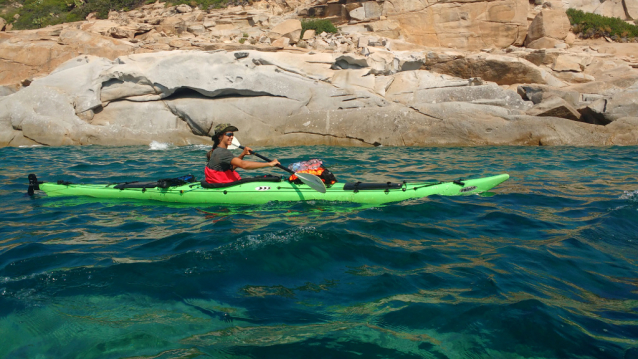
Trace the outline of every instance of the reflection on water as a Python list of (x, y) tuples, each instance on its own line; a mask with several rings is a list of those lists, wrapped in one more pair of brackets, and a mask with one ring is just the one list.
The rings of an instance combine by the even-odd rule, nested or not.
[(638, 252), (638, 185), (636, 148), (344, 148), (310, 147), (256, 149), (285, 163), (321, 157), (341, 181), (401, 181), (446, 180), (509, 173), (512, 178), (485, 196), (433, 197), (380, 206), (368, 206), (346, 203), (272, 203), (254, 206), (190, 206), (155, 202), (26, 196), (26, 173), (37, 173), (42, 181), (63, 179), (78, 183), (98, 183), (166, 178), (190, 173), (201, 176), (208, 146), (177, 147), (158, 143), (149, 147), (2, 148), (0, 192), (5, 202), (0, 214), (0, 357), (19, 358), (167, 358), (326, 357), (441, 358), (638, 358), (638, 284), (636, 259)]

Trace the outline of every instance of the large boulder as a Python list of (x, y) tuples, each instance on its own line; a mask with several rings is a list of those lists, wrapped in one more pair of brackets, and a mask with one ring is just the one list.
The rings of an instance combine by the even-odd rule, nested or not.
[(109, 69), (113, 66), (113, 62), (107, 59), (93, 56), (80, 56), (63, 64), (54, 71), (48, 76), (34, 81), (30, 86), (37, 86), (50, 88), (69, 95), (72, 100), (72, 104), (76, 114), (95, 109), (101, 106), (100, 92), (103, 80), (100, 76), (103, 72)]
[[(400, 25), (397, 21), (389, 20), (382, 20), (370, 22), (365, 25), (365, 29), (372, 32), (376, 35), (388, 38), (394, 39), (398, 39), (401, 35), (400, 30)], [(359, 32), (365, 32), (364, 30)]]
[(526, 47), (532, 49), (552, 49), (557, 47), (558, 45), (563, 43), (563, 41), (554, 38), (548, 37), (542, 37), (540, 38), (532, 41), (526, 44)]
[(591, 57), (586, 57), (578, 56), (567, 54), (562, 54), (557, 56), (552, 66), (552, 71), (566, 71), (581, 72), (591, 63), (592, 59)]
[(509, 109), (526, 110), (532, 106), (530, 102), (523, 101), (519, 95), (515, 92), (510, 90), (505, 90), (494, 84), (486, 84), (486, 85), (422, 89), (417, 90), (414, 94), (413, 103), (431, 103), (454, 102), (467, 102), (475, 104), (480, 104), (498, 106), (504, 107)]
[(114, 27), (110, 29), (109, 34), (112, 37), (118, 39), (133, 39), (135, 36), (136, 32), (134, 29), (127, 27)]
[(290, 44), (290, 39), (286, 37), (281, 37), (274, 41), (273, 41), (271, 45), (274, 47), (279, 48), (284, 48), (289, 46)]
[(72, 98), (59, 90), (36, 84), (24, 89), (12, 95), (0, 98), (0, 121), (9, 125), (11, 129), (21, 131), (22, 136), (40, 144), (56, 146), (80, 144), (80, 139), (85, 131), (86, 123), (76, 116), (72, 103)]
[(579, 10), (586, 12), (593, 13), (601, 4), (601, 0), (563, 0), (563, 8), (571, 8)]
[(307, 100), (311, 95), (308, 83), (302, 78), (284, 76), (273, 66), (265, 66), (255, 65), (250, 56), (239, 61), (233, 56), (225, 52), (209, 53), (190, 51), (173, 51), (173, 52), (132, 55), (118, 59), (118, 65), (103, 73), (103, 77), (118, 79), (123, 81), (132, 76), (138, 83), (151, 84), (162, 90), (160, 94), (146, 100), (165, 98), (170, 96), (180, 89), (186, 88), (200, 93), (208, 97), (235, 95), (252, 96), (277, 96), (302, 100)]
[(111, 29), (119, 26), (119, 24), (113, 21), (109, 20), (92, 20), (81, 24), (80, 29), (84, 31), (99, 34), (105, 36), (109, 36)]
[(192, 24), (187, 26), (187, 31), (193, 34), (198, 35), (202, 35), (205, 33), (206, 29), (203, 24)]
[(536, 105), (525, 113), (529, 114), (528, 115), (544, 117), (557, 117), (577, 121), (581, 120), (581, 114), (573, 107), (560, 97), (553, 97)]
[(525, 100), (530, 101), (536, 105), (553, 97), (557, 97), (564, 100), (573, 107), (579, 107), (581, 99), (581, 93), (572, 89), (561, 89), (543, 85), (533, 84), (529, 85), (522, 85), (517, 87), (517, 93)]
[(312, 29), (308, 29), (310, 30), (306, 30), (303, 35), (303, 40), (308, 40), (314, 38), (316, 35), (316, 31)]
[(610, 132), (610, 136), (605, 145), (634, 146), (638, 137), (638, 117), (632, 116), (634, 117), (626, 117), (620, 118), (605, 127)]
[(638, 113), (638, 85), (633, 88), (615, 94), (608, 100), (604, 115), (607, 120), (612, 121), (625, 117), (636, 117)]
[[(505, 115), (504, 111), (488, 106), (452, 103), (435, 105), (424, 103), (410, 108), (394, 105), (382, 108), (335, 111), (328, 111), (321, 114), (302, 114), (289, 117), (284, 126), (277, 131), (284, 135), (277, 138), (291, 145), (317, 144), (332, 145), (346, 145), (423, 146), (511, 145), (603, 145), (609, 142), (610, 133), (603, 130), (596, 131), (598, 126), (552, 117), (538, 117), (519, 115)], [(624, 140), (629, 143), (638, 139), (635, 135)]]
[(399, 70), (399, 63), (397, 59), (395, 62), (395, 56), (392, 52), (383, 50), (379, 50), (375, 49), (368, 57), (368, 64), (370, 68), (370, 73), (375, 74), (381, 74), (385, 75), (395, 73)]
[(525, 59), (531, 62), (537, 66), (545, 65), (549, 66), (553, 65), (557, 57), (561, 55), (563, 51), (555, 49), (539, 49), (530, 52), (526, 51), (521, 53), (520, 57)]
[(413, 107), (421, 113), (434, 118), (445, 119), (464, 117), (471, 113), (481, 116), (506, 117), (510, 115), (523, 114), (519, 111), (514, 111), (498, 106), (478, 104), (463, 102), (454, 102), (435, 103), (419, 103)]
[[(117, 101), (109, 104), (100, 112), (95, 115), (90, 124), (101, 126), (109, 126), (126, 128), (144, 134), (154, 135), (163, 133), (169, 131), (178, 130), (183, 123), (180, 118), (171, 112), (163, 102), (159, 101), (154, 101), (137, 103), (126, 101)], [(186, 128), (186, 133), (191, 132)]]
[[(596, 14), (609, 17), (614, 17), (622, 19), (627, 19), (624, 4), (625, 1), (621, 0), (606, 0), (601, 3), (593, 12)], [(631, 3), (633, 1), (627, 1), (627, 2)]]
[(329, 53), (305, 54), (297, 54), (292, 57), (289, 53), (281, 52), (272, 52), (250, 51), (248, 53), (253, 63), (260, 65), (271, 65), (284, 71), (299, 75), (311, 79), (321, 81), (328, 81), (333, 75), (335, 71), (330, 67), (337, 62), (340, 63), (342, 59), (351, 57), (347, 55), (337, 57), (338, 61), (335, 61), (335, 55)]
[(273, 135), (274, 129), (281, 125), (287, 117), (303, 112), (304, 104), (294, 100), (278, 97), (263, 97), (259, 99), (259, 105), (255, 106), (254, 99), (249, 97), (226, 97), (213, 100), (198, 94), (192, 94), (165, 101), (166, 105), (174, 115), (184, 119), (195, 135), (210, 136), (214, 133), (214, 125), (224, 122), (231, 117), (233, 124), (242, 130), (242, 139), (249, 141), (264, 141)]
[(56, 41), (42, 40), (40, 35), (33, 33), (34, 37), (30, 37), (30, 33), (20, 34), (12, 37), (10, 41), (0, 41), (0, 85), (19, 83), (26, 79), (47, 74), (63, 63), (81, 54), (98, 56), (113, 60), (119, 56), (134, 53), (134, 47), (119, 40), (72, 28), (60, 28), (59, 36)]
[(193, 10), (190, 6), (185, 4), (180, 4), (182, 5), (178, 5), (175, 9), (178, 13), (189, 13), (193, 11)]
[(571, 72), (554, 72), (555, 76), (559, 79), (571, 83), (589, 83), (595, 81), (595, 79), (593, 76), (578, 72)]
[(383, 10), (389, 20), (396, 21), (399, 25), (401, 35), (409, 42), (421, 45), (435, 47), (446, 47), (471, 50), (476, 50), (492, 46), (502, 48), (512, 45), (522, 45), (527, 31), (527, 12), (528, 2), (524, 0), (508, 0), (489, 2), (437, 2), (431, 3), (424, 1), (403, 0), (399, 1), (384, 1)]
[(571, 27), (568, 17), (563, 9), (554, 9), (548, 8), (542, 10), (534, 19), (530, 25), (527, 33), (527, 37), (525, 41), (526, 45), (544, 37), (552, 38), (558, 40), (564, 40), (567, 36)]
[(408, 105), (415, 101), (415, 92), (419, 90), (442, 88), (457, 88), (471, 85), (470, 81), (449, 76), (437, 74), (427, 71), (406, 71), (398, 73), (394, 76), (385, 78), (377, 75), (377, 82), (382, 79), (384, 80), (383, 93), (389, 100), (402, 103)]
[(361, 6), (349, 11), (349, 15), (351, 19), (360, 21), (364, 21), (366, 18), (365, 14), (365, 10), (363, 6)]
[[(152, 140), (163, 140), (178, 144), (209, 142), (207, 135), (214, 124), (233, 118), (247, 128), (244, 138), (249, 141), (268, 141), (275, 136), (276, 130), (287, 118), (301, 113), (322, 116), (327, 109), (338, 110), (382, 107), (389, 105), (382, 97), (356, 89), (342, 90), (323, 82), (318, 82), (265, 63), (251, 56), (260, 53), (248, 52), (239, 57), (223, 52), (212, 53), (177, 51), (170, 53), (142, 54), (119, 58), (115, 63), (105, 59), (90, 59), (78, 58), (59, 68), (51, 75), (36, 81), (26, 89), (0, 99), (0, 121), (7, 132), (0, 140), (4, 145), (27, 141), (51, 145), (87, 144), (91, 143), (124, 145), (148, 143)], [(66, 83), (62, 80), (73, 76), (78, 80)], [(344, 87), (363, 87), (345, 82)], [(37, 96), (45, 96), (45, 100), (38, 100)]]
[(507, 85), (525, 83), (545, 84), (556, 87), (563, 87), (567, 85), (559, 80), (547, 71), (539, 67), (524, 59), (501, 55), (483, 54), (474, 54), (469, 56), (452, 60), (447, 62), (441, 62), (429, 67), (433, 71), (446, 74), (457, 77), (464, 78), (480, 77), (484, 80), (491, 81), (501, 85)]
[(360, 3), (361, 6), (354, 9), (349, 12), (350, 17), (355, 20), (361, 21), (377, 19), (382, 15), (382, 7), (375, 1), (369, 1)]
[(160, 25), (155, 27), (155, 30), (161, 33), (168, 35), (177, 35), (185, 31), (186, 31), (186, 22), (182, 18), (176, 17), (167, 17), (161, 20)]
[(268, 36), (271, 38), (271, 41), (274, 41), (281, 37), (285, 37), (289, 39), (291, 43), (295, 43), (300, 40), (302, 28), (300, 20), (296, 19), (290, 19), (286, 20), (272, 28)]
[(332, 84), (340, 88), (346, 89), (350, 89), (354, 86), (362, 87), (372, 91), (375, 86), (375, 76), (369, 76), (369, 69), (349, 69), (347, 70), (336, 71), (331, 80)]
[(136, 79), (130, 79), (126, 78), (123, 80), (113, 78), (102, 83), (100, 98), (103, 103), (107, 103), (113, 101), (126, 98), (129, 101), (135, 101), (138, 96), (144, 97), (149, 95), (154, 96), (159, 95), (162, 90), (145, 81), (139, 81)]
[(60, 33), (59, 40), (60, 43), (68, 46), (67, 52), (69, 48), (74, 49), (79, 53), (89, 55), (104, 57), (112, 60), (120, 56), (134, 52), (134, 48), (130, 45), (121, 41), (71, 28), (67, 28)]
[(593, 124), (602, 125), (608, 125), (611, 121), (607, 120), (604, 115), (607, 103), (607, 99), (601, 98), (591, 102), (578, 109), (578, 110), (581, 115), (581, 121)]

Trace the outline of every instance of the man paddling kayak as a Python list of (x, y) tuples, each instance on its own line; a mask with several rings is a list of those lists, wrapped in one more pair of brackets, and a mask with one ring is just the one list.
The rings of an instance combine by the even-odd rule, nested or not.
[(233, 131), (239, 131), (237, 127), (224, 123), (216, 126), (214, 134), (212, 137), (213, 143), (213, 147), (207, 154), (208, 162), (205, 168), (206, 183), (225, 183), (232, 182), (242, 179), (234, 169), (239, 168), (249, 170), (275, 166), (281, 163), (277, 159), (266, 163), (242, 160), (244, 157), (251, 154), (252, 149), (248, 147), (244, 147), (243, 152), (236, 158), (227, 147), (231, 145), (234, 135)]

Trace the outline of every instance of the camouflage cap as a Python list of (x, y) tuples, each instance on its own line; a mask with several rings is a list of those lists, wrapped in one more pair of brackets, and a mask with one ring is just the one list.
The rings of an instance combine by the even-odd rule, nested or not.
[(232, 124), (226, 123), (221, 123), (214, 127), (214, 133), (213, 137), (217, 136), (222, 133), (228, 131), (239, 131), (237, 127), (230, 125)]

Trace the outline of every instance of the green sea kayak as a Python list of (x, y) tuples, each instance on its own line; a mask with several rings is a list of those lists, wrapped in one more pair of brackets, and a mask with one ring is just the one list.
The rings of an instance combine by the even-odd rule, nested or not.
[(419, 182), (409, 183), (403, 182), (369, 183), (356, 182), (348, 183), (337, 183), (328, 188), (325, 193), (318, 192), (304, 184), (291, 183), (280, 177), (260, 177), (244, 179), (236, 183), (212, 186), (199, 182), (193, 182), (176, 185), (161, 180), (157, 182), (134, 182), (119, 184), (75, 184), (62, 181), (54, 182), (39, 182), (34, 174), (29, 176), (30, 183), (29, 194), (36, 190), (44, 191), (48, 196), (87, 196), (96, 198), (150, 200), (175, 203), (198, 204), (261, 204), (273, 201), (284, 201), (291, 202), (320, 200), (372, 204), (379, 204), (425, 197), (431, 195), (441, 195), (450, 196), (476, 194), (490, 190), (509, 178), (508, 173), (494, 176), (475, 179), (446, 182)]

